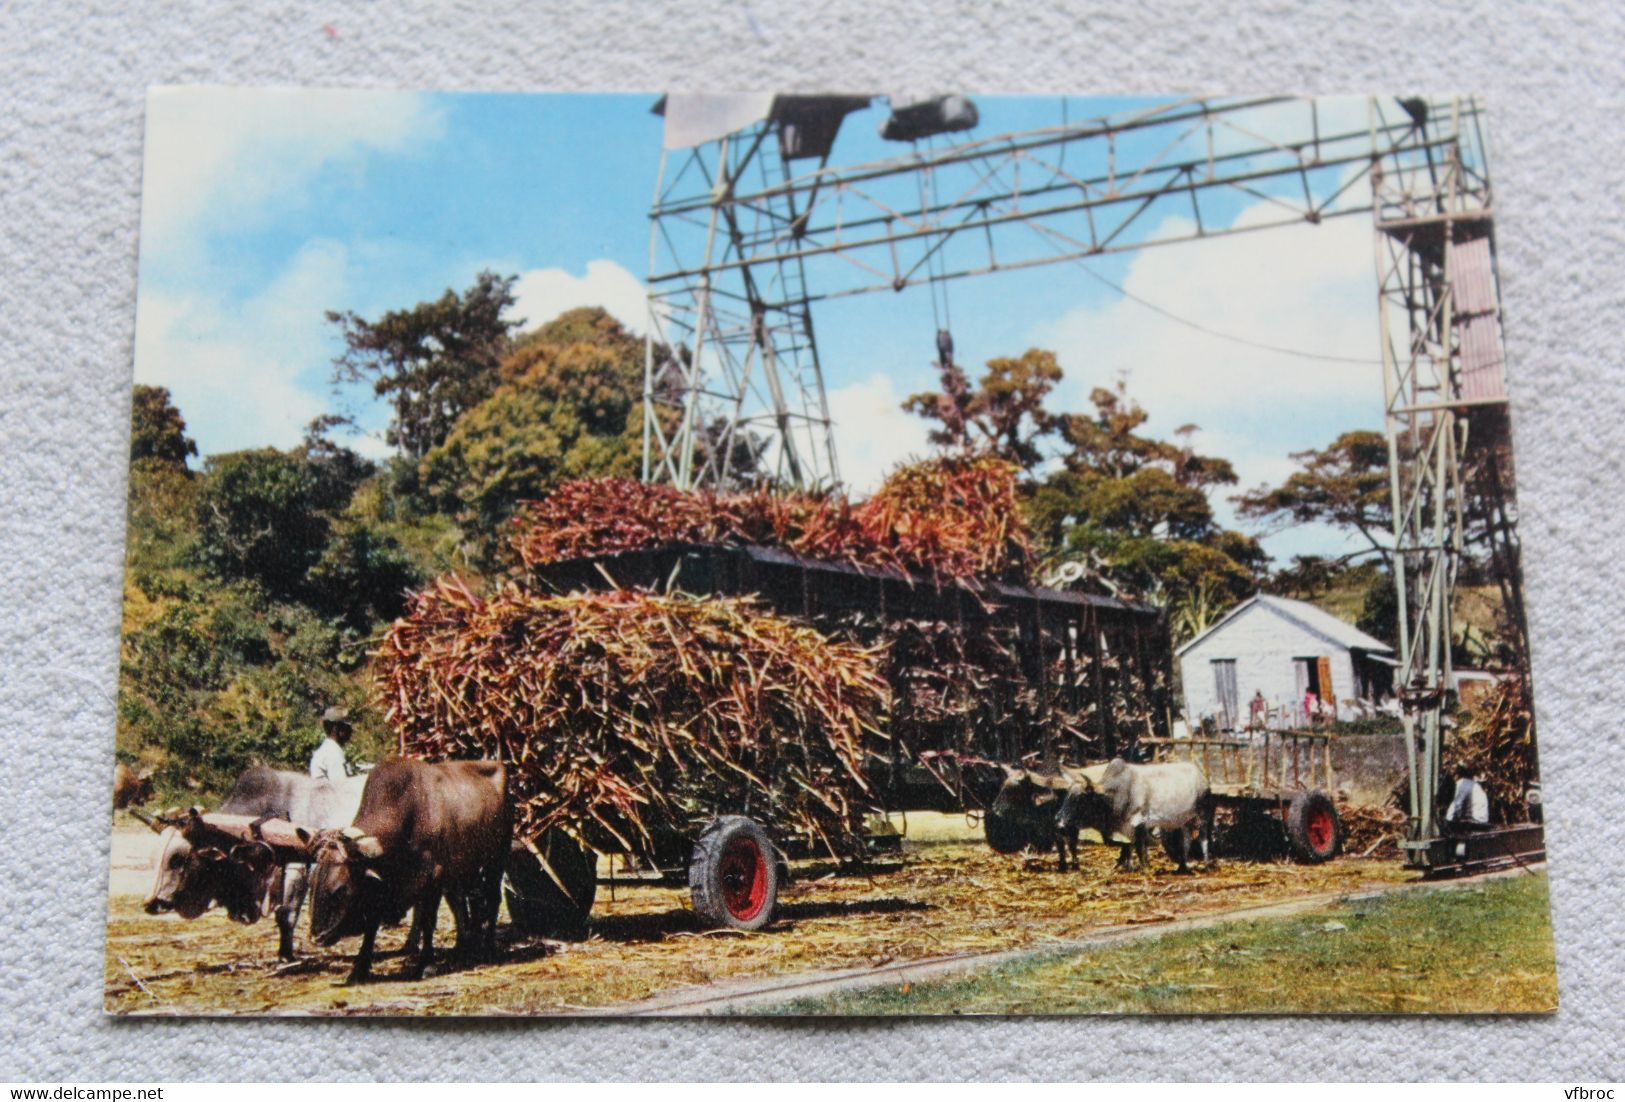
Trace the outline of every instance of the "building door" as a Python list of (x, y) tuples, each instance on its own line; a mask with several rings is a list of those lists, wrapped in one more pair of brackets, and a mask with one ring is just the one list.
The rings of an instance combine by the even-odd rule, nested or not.
[(1232, 659), (1220, 659), (1210, 662), (1214, 672), (1216, 696), (1221, 708), (1221, 725), (1223, 729), (1234, 730), (1238, 725), (1239, 706), (1236, 661)]
[(1335, 696), (1332, 683), (1330, 658), (1326, 656), (1312, 656), (1293, 659), (1297, 694), (1294, 704), (1295, 711), (1303, 711), (1302, 722), (1307, 725), (1314, 719), (1304, 708), (1306, 695), (1313, 694), (1331, 714), (1335, 714)]
[(1332, 682), (1330, 658), (1322, 655), (1317, 661), (1317, 694), (1330, 712), (1335, 717), (1336, 698)]

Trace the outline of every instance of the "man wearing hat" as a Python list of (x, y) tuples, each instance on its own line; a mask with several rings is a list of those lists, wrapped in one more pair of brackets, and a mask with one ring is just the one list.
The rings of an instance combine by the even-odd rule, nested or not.
[(311, 777), (338, 787), (349, 774), (344, 747), (351, 737), (352, 729), (347, 709), (335, 706), (327, 709), (321, 718), (325, 737), (313, 754), (308, 767)]

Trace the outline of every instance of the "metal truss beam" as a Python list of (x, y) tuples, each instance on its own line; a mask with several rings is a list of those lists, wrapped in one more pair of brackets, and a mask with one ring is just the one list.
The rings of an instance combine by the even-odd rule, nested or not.
[[(1368, 175), (1377, 159), (1404, 148), (1410, 156), (1443, 157), (1448, 140), (1406, 119), (1323, 118), (1321, 104), (1309, 98), (1190, 99), (1104, 118), (912, 151), (883, 160), (794, 171), (782, 156), (777, 126), (769, 119), (699, 147), (665, 154), (651, 212), (650, 340), (675, 354), (649, 358), (644, 475), (686, 486), (727, 486), (740, 479), (739, 461), (757, 456), (756, 471), (781, 484), (807, 486), (840, 482), (811, 310), (812, 303), (1288, 225), (1313, 223), (1370, 210)], [(1237, 197), (1264, 204), (1270, 214), (1244, 226), (1233, 226), (1217, 204)], [(816, 289), (809, 288), (808, 265), (817, 265)]]

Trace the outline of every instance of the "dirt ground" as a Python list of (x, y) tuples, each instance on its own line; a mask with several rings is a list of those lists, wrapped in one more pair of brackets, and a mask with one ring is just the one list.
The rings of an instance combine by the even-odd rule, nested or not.
[[(913, 816), (904, 852), (868, 875), (839, 875), (829, 865), (799, 863), (781, 898), (780, 918), (759, 934), (698, 930), (683, 891), (643, 885), (600, 886), (590, 939), (571, 943), (517, 939), (503, 920), (501, 962), (464, 968), (442, 952), (437, 973), (418, 981), (396, 980), (406, 926), (381, 932), (375, 983), (358, 987), (343, 986), (356, 941), (323, 951), (307, 944), (300, 930), (300, 959), (288, 966), (276, 961), (273, 924), (239, 927), (217, 912), (188, 923), (175, 915), (147, 916), (140, 900), (150, 884), (154, 835), (125, 822), (115, 827), (106, 957), (105, 1008), (120, 1014), (550, 1014), (601, 1010), (675, 990), (729, 980), (883, 964), (960, 952), (1039, 947), (1119, 923), (1151, 923), (1316, 894), (1382, 887), (1412, 878), (1397, 862), (1343, 858), (1319, 867), (1234, 860), (1182, 877), (1157, 853), (1150, 876), (1115, 872), (1115, 848), (1085, 846), (1082, 872), (1057, 873), (1052, 856), (1043, 860), (995, 855), (957, 817)], [(449, 942), (450, 914), (443, 909), (438, 929)]]

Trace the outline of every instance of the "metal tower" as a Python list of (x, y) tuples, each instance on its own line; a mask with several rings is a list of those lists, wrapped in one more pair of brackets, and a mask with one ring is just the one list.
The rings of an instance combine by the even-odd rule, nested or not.
[(1411, 836), (1404, 844), (1411, 862), (1424, 866), (1440, 860), (1433, 844), (1442, 831), (1434, 796), (1439, 791), (1445, 718), (1455, 703), (1451, 652), (1456, 575), (1468, 534), (1473, 483), (1490, 504), (1476, 526), (1507, 578), (1506, 598), (1519, 664), (1527, 663), (1527, 627), (1524, 619), (1514, 496), (1506, 492), (1511, 479), (1501, 306), (1493, 232), (1493, 206), (1481, 107), (1475, 99), (1371, 101), (1373, 132), (1396, 120), (1408, 123), (1414, 139), (1383, 151), (1371, 172), (1394, 544), (1393, 571), (1398, 601), (1400, 665), (1395, 680), (1403, 701), (1410, 783)]
[(651, 289), (646, 365), (643, 477), (684, 487), (731, 488), (742, 479), (765, 478), (776, 484), (799, 488), (832, 487), (840, 483), (802, 258), (796, 252), (811, 201), (787, 186), (793, 161), (815, 159), (822, 168), (844, 114), (869, 105), (869, 96), (688, 96), (663, 99), (656, 109), (667, 116), (668, 139), (700, 138), (692, 145), (664, 150), (651, 217)]

